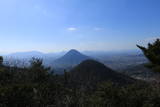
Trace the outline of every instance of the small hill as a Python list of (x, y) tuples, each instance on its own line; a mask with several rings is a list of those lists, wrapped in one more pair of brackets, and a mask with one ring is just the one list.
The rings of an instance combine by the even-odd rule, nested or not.
[(64, 67), (62, 68), (72, 67), (76, 65), (77, 65), (83, 61), (87, 59), (91, 59), (91, 58), (87, 56), (82, 54), (76, 50), (73, 49), (71, 50), (65, 54), (65, 55), (54, 61), (54, 63), (53, 63), (55, 67)]
[(103, 64), (94, 60), (86, 60), (84, 61), (74, 68), (72, 69), (70, 73), (72, 81), (75, 81), (81, 83), (88, 84), (89, 82), (89, 84), (105, 81), (109, 81), (114, 83), (123, 84), (133, 83), (135, 80), (123, 74), (119, 73), (118, 73), (107, 67)]

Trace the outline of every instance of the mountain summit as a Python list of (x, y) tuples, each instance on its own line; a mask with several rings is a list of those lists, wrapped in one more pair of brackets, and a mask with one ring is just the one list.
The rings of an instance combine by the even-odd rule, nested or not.
[(76, 50), (75, 49), (71, 49), (70, 51), (65, 54), (65, 55), (58, 59), (54, 61), (54, 66), (59, 67), (63, 67), (64, 68), (68, 67), (72, 67), (79, 64), (80, 63), (85, 60), (90, 59), (91, 59), (91, 58), (85, 55), (84, 55)]
[(76, 56), (77, 57), (78, 56), (82, 56), (82, 54), (78, 51), (74, 49), (72, 49), (63, 56), (65, 57), (71, 57), (69, 56), (73, 57)]

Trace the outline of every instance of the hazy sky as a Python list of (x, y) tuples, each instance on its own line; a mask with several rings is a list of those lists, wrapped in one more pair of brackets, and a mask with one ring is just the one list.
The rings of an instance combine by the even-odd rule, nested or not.
[(137, 43), (142, 44), (155, 38), (160, 36), (160, 0), (0, 0), (0, 53), (4, 53), (20, 51), (29, 51), (36, 50), (44, 52), (53, 52), (58, 51), (67, 50), (72, 48), (80, 50), (112, 50), (131, 49), (135, 49)]

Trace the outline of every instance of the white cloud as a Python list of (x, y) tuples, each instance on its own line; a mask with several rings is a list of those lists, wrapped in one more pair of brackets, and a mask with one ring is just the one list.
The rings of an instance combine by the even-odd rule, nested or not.
[(103, 30), (103, 28), (97, 27), (94, 28), (95, 31), (99, 31)]
[(66, 29), (69, 31), (76, 31), (78, 29), (74, 27), (70, 27)]

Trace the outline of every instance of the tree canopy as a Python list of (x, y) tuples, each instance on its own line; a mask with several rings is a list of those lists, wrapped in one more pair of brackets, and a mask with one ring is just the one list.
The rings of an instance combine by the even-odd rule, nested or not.
[(0, 66), (4, 65), (3, 64), (3, 58), (4, 57), (0, 56)]
[(148, 43), (148, 47), (147, 48), (142, 46), (137, 45), (138, 48), (140, 48), (148, 60), (150, 61), (147, 65), (147, 67), (151, 68), (152, 70), (156, 72), (160, 72), (160, 39), (158, 39), (153, 43)]

